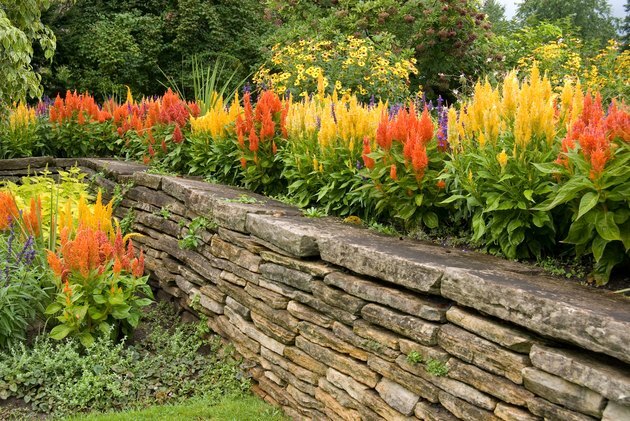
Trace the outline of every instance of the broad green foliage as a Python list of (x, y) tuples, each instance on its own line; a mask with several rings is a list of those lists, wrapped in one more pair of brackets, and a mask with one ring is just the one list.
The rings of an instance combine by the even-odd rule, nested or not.
[(258, 39), (265, 25), (259, 3), (253, 0), (233, 1), (189, 0), (167, 1), (163, 0), (94, 2), (90, 0), (78, 0), (71, 5), (54, 9), (44, 17), (58, 37), (59, 47), (53, 64), (44, 81), (49, 95), (69, 89), (87, 90), (100, 98), (124, 94), (127, 85), (135, 92), (150, 95), (160, 94), (164, 88), (157, 82), (166, 80), (162, 72), (175, 79), (186, 93), (192, 93), (191, 56), (195, 55), (205, 62), (218, 58), (240, 68), (238, 78), (244, 78), (259, 58)]
[(0, 5), (0, 103), (22, 100), (41, 96), (40, 75), (36, 72), (31, 63), (34, 53), (34, 44), (38, 43), (46, 60), (50, 60), (55, 50), (55, 36), (52, 31), (41, 22), (41, 12), (50, 6), (50, 0), (33, 0), (29, 1), (17, 0), (1, 0)]

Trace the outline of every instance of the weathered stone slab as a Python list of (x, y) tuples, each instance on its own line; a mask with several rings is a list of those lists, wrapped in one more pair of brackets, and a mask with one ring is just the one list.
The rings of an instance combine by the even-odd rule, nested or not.
[(414, 393), (431, 402), (436, 403), (439, 401), (438, 396), (439, 388), (421, 376), (417, 376), (402, 369), (399, 365), (391, 363), (379, 358), (371, 356), (368, 361), (368, 366), (376, 372), (400, 384)]
[(81, 158), (81, 164), (96, 171), (105, 173), (107, 176), (119, 181), (123, 181), (125, 176), (129, 177), (130, 176), (137, 172), (145, 171), (149, 168), (144, 165), (131, 162), (121, 161), (113, 159), (97, 158)]
[(496, 416), (500, 419), (506, 421), (538, 421), (542, 419), (536, 416), (535, 416), (528, 411), (522, 408), (500, 402), (495, 409), (494, 414)]
[(313, 277), (312, 275), (272, 263), (265, 263), (260, 266), (260, 271), (264, 278), (270, 279), (270, 280), (286, 284), (290, 286), (307, 292), (311, 292)]
[(375, 326), (363, 320), (356, 320), (353, 325), (353, 332), (359, 336), (376, 342), (394, 350), (399, 350), (399, 341), (401, 337), (387, 330)]
[(366, 362), (368, 358), (368, 353), (350, 344), (345, 342), (335, 335), (332, 331), (310, 323), (305, 321), (303, 321), (298, 324), (298, 329), (300, 334), (313, 343), (329, 348), (341, 353), (350, 355), (352, 357)]
[(342, 323), (335, 321), (332, 327), (334, 333), (338, 338), (366, 351), (379, 356), (384, 359), (390, 361), (394, 361), (400, 353), (380, 343), (373, 339), (367, 339), (356, 334), (355, 334), (351, 328)]
[(455, 358), (451, 358), (446, 365), (448, 368), (448, 377), (468, 384), (481, 391), (496, 397), (504, 401), (515, 405), (526, 406), (528, 400), (535, 396), (523, 387), (515, 385), (514, 383), (506, 379), (487, 372), (473, 365), (467, 364), (460, 361)]
[(351, 314), (358, 315), (361, 309), (366, 303), (365, 301), (348, 294), (341, 290), (333, 287), (329, 287), (321, 281), (316, 280), (311, 283), (313, 295), (326, 303), (335, 307), (343, 309)]
[(450, 412), (458, 418), (467, 421), (498, 421), (499, 419), (493, 413), (477, 407), (448, 393), (442, 391), (439, 394), (440, 403)]
[(527, 276), (516, 273), (507, 273), (492, 269), (474, 270), (448, 269), (442, 281), (442, 295), (464, 305), (525, 327), (540, 334), (571, 342), (593, 351), (603, 353), (630, 362), (630, 318), (629, 304), (624, 298), (543, 276)]
[(286, 309), (289, 299), (282, 295), (265, 288), (262, 288), (256, 285), (249, 283), (245, 287), (245, 291), (250, 295), (261, 300), (270, 306), (275, 309)]
[(217, 234), (212, 239), (210, 250), (214, 256), (230, 261), (252, 272), (258, 272), (260, 264), (262, 260), (260, 257), (243, 248), (234, 245), (222, 240)]
[(254, 324), (248, 322), (229, 307), (227, 305), (224, 309), (225, 314), (229, 319), (229, 321), (247, 336), (257, 342), (261, 345), (281, 355), (284, 351), (285, 345), (266, 335), (257, 329)]
[(349, 396), (358, 401), (360, 401), (361, 397), (365, 391), (370, 388), (364, 384), (357, 381), (351, 377), (344, 374), (332, 368), (328, 368), (326, 372), (326, 380), (335, 386), (346, 392)]
[(272, 322), (263, 316), (258, 314), (259, 313), (251, 312), (251, 318), (255, 326), (261, 331), (268, 336), (269, 336), (286, 345), (293, 344), (296, 334)]
[(247, 320), (251, 320), (250, 313), (250, 309), (239, 302), (230, 296), (227, 296), (225, 301), (227, 306), (229, 307), (242, 317)]
[(220, 315), (224, 313), (223, 309), (224, 305), (210, 298), (204, 294), (199, 294), (199, 304), (204, 308), (218, 315)]
[(261, 287), (273, 291), (286, 297), (290, 299), (295, 299), (300, 291), (283, 283), (278, 282), (269, 280), (261, 276), (257, 284)]
[(386, 378), (382, 378), (376, 387), (376, 390), (380, 396), (388, 405), (404, 415), (411, 415), (420, 397), (402, 386)]
[(205, 295), (217, 302), (223, 304), (225, 303), (226, 295), (219, 290), (215, 285), (204, 285), (200, 287), (200, 292)]
[(554, 348), (540, 345), (536, 345), (531, 349), (530, 356), (533, 365), (549, 373), (554, 374), (566, 380), (590, 389), (624, 405), (630, 406), (630, 370), (626, 367), (621, 366), (618, 362), (604, 360), (583, 352)]
[(29, 167), (34, 169), (49, 166), (53, 167), (55, 165), (53, 157), (46, 156), (44, 157), (34, 157), (22, 158), (4, 159), (0, 160), (0, 170), (4, 171), (8, 171), (24, 169)]
[(559, 377), (531, 367), (526, 367), (522, 371), (524, 386), (533, 393), (550, 401), (581, 413), (597, 417), (601, 417), (604, 408), (605, 402), (603, 397), (597, 393), (584, 387), (569, 382)]
[(274, 372), (270, 371), (265, 371), (264, 376), (266, 377), (281, 387), (284, 387), (288, 384), (284, 380), (277, 376)]
[(352, 325), (358, 317), (355, 315), (340, 308), (332, 306), (317, 298), (310, 294), (305, 293), (301, 291), (298, 291), (295, 296), (295, 300), (311, 307), (325, 315), (348, 325)]
[(219, 227), (217, 232), (220, 238), (225, 241), (245, 249), (252, 253), (256, 255), (260, 254), (263, 251), (268, 251), (265, 247), (261, 246), (258, 242), (254, 240), (251, 236), (234, 231), (221, 227)]
[(307, 340), (299, 335), (296, 339), (296, 346), (308, 354), (312, 357), (328, 366), (333, 368), (352, 377), (356, 380), (367, 385), (372, 388), (376, 386), (379, 376), (366, 366), (350, 357), (345, 356), (329, 349), (316, 344)]
[(326, 374), (327, 366), (323, 364), (301, 350), (295, 347), (291, 346), (292, 347), (287, 346), (285, 349), (284, 356), (296, 364), (304, 368), (321, 376), (325, 376)]
[(302, 407), (317, 409), (323, 409), (323, 404), (313, 397), (301, 391), (293, 386), (290, 383), (287, 387), (287, 392), (295, 399), (298, 404)]
[[(281, 356), (262, 346), (261, 351), (261, 356), (270, 362), (282, 368), (293, 375), (297, 379), (311, 384), (317, 386), (320, 375), (290, 361), (283, 356)], [(304, 390), (308, 389), (305, 386), (301, 385), (299, 387)], [(313, 389), (309, 389), (309, 393), (312, 393)]]
[(182, 216), (186, 216), (187, 210), (183, 203), (182, 203), (175, 198), (160, 191), (156, 191), (142, 186), (135, 186), (128, 191), (122, 203), (124, 205), (130, 204), (135, 208), (150, 212), (158, 211), (163, 208), (167, 208), (170, 212)]
[(437, 294), (443, 271), (443, 265), (436, 263), (436, 254), (422, 253), (423, 246), (407, 241), (401, 241), (395, 238), (378, 235), (366, 230), (355, 227), (342, 227), (335, 230), (335, 235), (323, 236), (317, 240), (322, 260), (347, 268), (357, 273), (382, 279), (408, 288), (415, 291)]
[(316, 239), (320, 234), (321, 227), (314, 224), (309, 220), (303, 217), (291, 216), (276, 217), (267, 215), (262, 215), (250, 214), (247, 218), (246, 229), (255, 236), (262, 239), (291, 254), (299, 257), (318, 256), (319, 251)]
[(534, 414), (550, 421), (593, 421), (596, 419), (589, 416), (572, 411), (549, 402), (541, 398), (535, 398), (528, 401), (528, 409)]
[(609, 401), (603, 413), (602, 417), (602, 421), (611, 421), (630, 420), (630, 406), (625, 406), (613, 401)]
[(291, 408), (291, 406), (296, 406), (297, 404), (291, 395), (289, 395), (287, 391), (265, 377), (261, 377), (260, 379), (257, 379), (262, 390), (272, 397), (274, 401), (283, 406), (283, 408)]
[(331, 420), (340, 419), (344, 421), (361, 421), (361, 416), (359, 412), (353, 409), (342, 406), (333, 396), (326, 392), (321, 388), (317, 388), (315, 392), (315, 398), (323, 404), (323, 411)]
[(186, 294), (189, 294), (194, 287), (195, 289), (195, 284), (192, 283), (185, 279), (184, 277), (180, 276), (176, 276), (174, 277), (176, 285)]
[(148, 173), (144, 171), (140, 172), (137, 172), (133, 174), (132, 178), (134, 185), (144, 186), (154, 190), (160, 190), (162, 177), (161, 175)]
[(335, 286), (345, 291), (350, 294), (361, 298), (367, 301), (379, 303), (411, 315), (433, 321), (446, 321), (445, 313), (449, 305), (447, 301), (437, 298), (420, 297), (411, 293), (397, 289), (393, 286), (387, 286), (355, 276), (338, 272), (332, 272), (323, 279), (326, 284)]
[(361, 314), (365, 320), (386, 328), (415, 340), (425, 345), (435, 345), (437, 342), (437, 333), (440, 326), (418, 318), (404, 314), (399, 313), (382, 306), (374, 304), (369, 304), (362, 308)]
[(497, 400), (462, 382), (446, 377), (434, 375), (428, 372), (423, 364), (414, 364), (408, 361), (406, 357), (401, 355), (397, 358), (396, 363), (405, 370), (418, 376), (455, 396), (468, 402), (473, 405), (492, 411), (496, 408)]
[(146, 226), (154, 229), (162, 233), (168, 234), (173, 237), (178, 237), (181, 231), (181, 227), (177, 223), (164, 218), (160, 216), (144, 212), (135, 212), (135, 222)]
[(216, 317), (216, 323), (219, 329), (219, 332), (227, 336), (233, 343), (237, 349), (237, 351), (247, 358), (254, 358), (260, 351), (260, 344), (250, 338), (233, 325), (231, 321), (225, 316), (224, 315)]
[(398, 421), (408, 421), (413, 420), (413, 418), (405, 416), (389, 406), (377, 393), (371, 390), (367, 390), (363, 392), (361, 398), (361, 402), (370, 408), (375, 412), (387, 420)]
[(416, 417), (422, 420), (431, 421), (457, 421), (457, 418), (455, 417), (443, 407), (438, 404), (432, 404), (428, 402), (420, 400), (415, 408), (414, 413)]
[(515, 383), (522, 384), (522, 379), (521, 370), (530, 365), (528, 356), (509, 351), (491, 342), (481, 338), (465, 330), (449, 324), (442, 326), (438, 335), (438, 342), (441, 347), (449, 353), (460, 358), (462, 360), (487, 370), (495, 374), (506, 377)]
[(315, 261), (303, 260), (294, 258), (267, 250), (263, 250), (259, 252), (263, 260), (270, 263), (274, 263), (293, 269), (310, 274), (316, 277), (324, 277), (335, 269), (332, 266), (322, 261)]
[(436, 360), (445, 363), (451, 358), (450, 354), (449, 354), (437, 346), (428, 346), (422, 345), (405, 338), (399, 338), (399, 346), (400, 350), (404, 355), (408, 356), (412, 352), (417, 352), (421, 356), (423, 361), (426, 361), (430, 359)]
[(333, 319), (330, 318), (317, 311), (306, 305), (300, 303), (296, 301), (290, 301), (287, 306), (288, 312), (296, 318), (300, 320), (304, 320), (320, 326), (326, 328), (330, 328), (333, 324)]
[(446, 316), (449, 321), (475, 334), (505, 347), (511, 350), (522, 353), (529, 353), (532, 345), (538, 342), (533, 336), (519, 329), (506, 326), (505, 323), (498, 322), (482, 316), (476, 312), (468, 310), (458, 306), (454, 306), (447, 311)]

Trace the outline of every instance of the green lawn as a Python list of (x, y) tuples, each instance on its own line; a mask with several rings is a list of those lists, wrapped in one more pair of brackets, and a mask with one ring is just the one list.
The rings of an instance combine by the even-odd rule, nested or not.
[(213, 405), (207, 403), (199, 399), (194, 399), (178, 405), (169, 405), (153, 406), (142, 410), (103, 414), (94, 414), (69, 418), (65, 421), (119, 421), (166, 420), (170, 421), (179, 420), (220, 420), (249, 421), (282, 421), (286, 420), (281, 411), (254, 396), (227, 398), (220, 402)]

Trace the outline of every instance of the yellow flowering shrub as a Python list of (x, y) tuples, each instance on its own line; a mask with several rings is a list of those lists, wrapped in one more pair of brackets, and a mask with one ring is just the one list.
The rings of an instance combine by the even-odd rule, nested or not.
[(3, 116), (0, 110), (0, 158), (9, 158), (21, 156), (30, 156), (36, 140), (37, 123), (35, 109), (22, 103), (16, 104), (14, 102), (13, 107), (9, 108), (7, 113)]
[(626, 49), (622, 50), (620, 43), (615, 40), (609, 40), (607, 46), (600, 51), (597, 55), (590, 60), (584, 71), (584, 82), (588, 89), (592, 91), (599, 91), (604, 99), (616, 97), (627, 99), (630, 97), (630, 50)]
[(548, 42), (536, 48), (528, 54), (520, 58), (518, 62), (518, 70), (525, 74), (529, 73), (535, 65), (540, 69), (541, 73), (546, 73), (553, 88), (557, 91), (561, 90), (563, 85), (567, 80), (574, 81), (579, 78), (583, 65), (583, 61), (580, 52), (583, 47), (580, 39), (570, 37), (562, 38)]
[(255, 82), (270, 87), (280, 94), (290, 93), (296, 97), (304, 97), (319, 90), (330, 94), (335, 90), (341, 94), (355, 93), (360, 99), (367, 100), (372, 95), (378, 99), (388, 99), (401, 100), (409, 95), (409, 75), (419, 73), (410, 52), (402, 52), (398, 54), (382, 49), (367, 39), (349, 37), (337, 42), (330, 41), (304, 40), (284, 46), (276, 44), (272, 49), (272, 55), (268, 64), (261, 67), (254, 77)]

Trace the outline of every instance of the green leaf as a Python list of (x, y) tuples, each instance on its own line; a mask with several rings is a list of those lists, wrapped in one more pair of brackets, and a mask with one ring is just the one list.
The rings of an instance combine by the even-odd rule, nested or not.
[(52, 329), (49, 335), (52, 338), (56, 340), (60, 340), (66, 337), (72, 330), (72, 328), (65, 324), (60, 324)]
[(56, 302), (52, 302), (46, 309), (44, 314), (51, 315), (58, 313), (63, 307), (62, 305)]
[(598, 236), (596, 236), (593, 240), (591, 248), (592, 248), (593, 257), (597, 263), (601, 258), (604, 252), (605, 248), (608, 243), (608, 241), (607, 241), (602, 238)]
[(453, 195), (449, 197), (441, 202), (439, 203), (444, 204), (448, 204), (459, 200), (466, 199), (466, 197), (462, 195)]
[(604, 211), (597, 214), (597, 219), (595, 225), (598, 234), (604, 239), (610, 241), (621, 240), (619, 228), (614, 221), (614, 214), (608, 211)]
[(585, 218), (574, 222), (571, 224), (568, 235), (563, 241), (563, 242), (576, 245), (580, 244), (584, 244), (590, 240), (593, 228), (593, 225), (591, 224)]
[(576, 220), (580, 219), (580, 218), (594, 207), (596, 206), (599, 200), (599, 193), (592, 192), (588, 192), (580, 199), (579, 211)]
[(78, 335), (78, 336), (81, 343), (84, 347), (89, 348), (94, 342), (94, 337), (88, 332), (84, 332)]
[(525, 190), (523, 193), (524, 196), (530, 201), (534, 202), (533, 197), (533, 190)]
[(425, 225), (426, 226), (431, 229), (434, 229), (438, 227), (439, 223), (438, 216), (433, 212), (428, 212), (423, 215), (423, 221)]
[(423, 195), (421, 194), (417, 194), (415, 197), (415, 203), (418, 207), (422, 206), (423, 200)]

